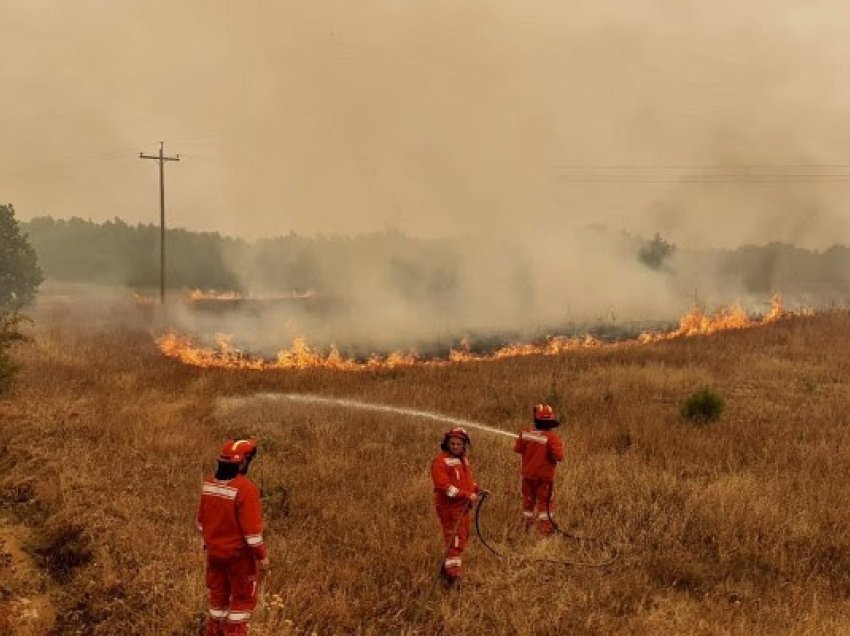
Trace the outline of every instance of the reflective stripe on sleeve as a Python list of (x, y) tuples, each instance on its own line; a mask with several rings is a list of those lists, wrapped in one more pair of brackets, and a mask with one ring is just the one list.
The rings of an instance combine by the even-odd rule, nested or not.
[(522, 439), (538, 443), (547, 444), (549, 439), (544, 435), (528, 431), (522, 433)]
[(256, 535), (245, 535), (245, 540), (249, 546), (255, 546), (263, 544), (263, 538), (261, 534)]

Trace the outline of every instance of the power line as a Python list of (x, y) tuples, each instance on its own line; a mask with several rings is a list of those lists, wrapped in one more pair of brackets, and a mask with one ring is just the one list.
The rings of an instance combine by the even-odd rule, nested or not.
[(706, 164), (702, 165), (696, 164), (662, 164), (658, 165), (646, 164), (568, 164), (554, 167), (558, 169), (571, 170), (681, 170), (731, 170), (742, 169), (746, 170), (755, 169), (810, 169), (814, 170), (825, 169), (850, 169), (850, 164)]
[(624, 164), (620, 165), (577, 165), (557, 167), (555, 178), (562, 183), (639, 184), (769, 184), (802, 183), (841, 183), (850, 182), (850, 164), (749, 164), (727, 165), (646, 165)]
[(773, 176), (748, 176), (698, 177), (664, 178), (588, 177), (563, 178), (558, 181), (569, 183), (609, 183), (638, 184), (642, 183), (653, 184), (673, 184), (684, 183), (707, 184), (749, 184), (810, 183), (845, 183), (850, 182), (850, 174), (845, 175), (825, 175), (816, 177), (805, 175)]

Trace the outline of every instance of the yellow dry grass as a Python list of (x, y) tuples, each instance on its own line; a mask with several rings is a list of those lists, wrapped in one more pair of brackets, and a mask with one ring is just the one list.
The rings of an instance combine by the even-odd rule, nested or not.
[[(251, 472), (263, 491), (272, 570), (252, 634), (850, 634), (850, 489), (850, 336), (850, 315), (844, 312), (788, 319), (763, 328), (642, 346), (449, 366), (348, 374), (334, 371), (258, 372), (190, 368), (159, 356), (144, 318), (126, 309), (102, 307), (87, 313), (69, 304), (38, 313), (34, 342), (15, 351), (24, 369), (12, 393), (0, 401), (0, 438), (4, 467), (0, 481), (0, 516), (5, 524), (24, 524), (30, 537), (27, 549), (53, 579), (54, 634), (196, 634), (205, 608), (202, 550), (193, 523), (201, 477), (211, 470), (220, 443), (227, 435), (253, 433), (261, 439), (261, 453)], [(441, 547), (427, 470), (444, 426), (411, 418), (250, 397), (259, 392), (313, 393), (429, 410), (514, 431), (525, 424), (532, 404), (550, 396), (564, 417), (567, 459), (559, 470), (557, 496), (560, 524), (622, 546), (620, 560), (603, 570), (500, 562), (471, 540), (463, 592), (446, 594), (433, 582)], [(593, 559), (597, 548), (562, 539), (520, 538), (517, 463), (509, 438), (473, 432), (472, 459), (479, 482), (494, 492), (485, 517), (486, 530), (501, 547), (544, 558)], [(677, 409), (684, 398), (706, 384), (727, 398), (727, 410), (719, 423), (698, 428), (681, 422)]]

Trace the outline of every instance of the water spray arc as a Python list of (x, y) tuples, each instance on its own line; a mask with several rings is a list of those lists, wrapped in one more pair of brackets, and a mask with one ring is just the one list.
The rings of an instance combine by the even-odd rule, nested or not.
[(279, 393), (260, 393), (248, 398), (229, 398), (228, 400), (254, 399), (272, 401), (288, 401), (300, 403), (330, 406), (340, 406), (346, 408), (387, 413), (429, 420), (483, 431), (494, 434), (515, 438), (516, 434), (473, 421), (421, 410), (376, 403), (371, 403), (345, 398), (332, 398), (313, 394)]

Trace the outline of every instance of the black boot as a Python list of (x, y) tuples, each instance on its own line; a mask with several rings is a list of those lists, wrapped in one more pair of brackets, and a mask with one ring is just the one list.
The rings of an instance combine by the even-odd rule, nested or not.
[(455, 576), (449, 573), (443, 568), (440, 573), (444, 589), (448, 590), (460, 588), (460, 577)]

